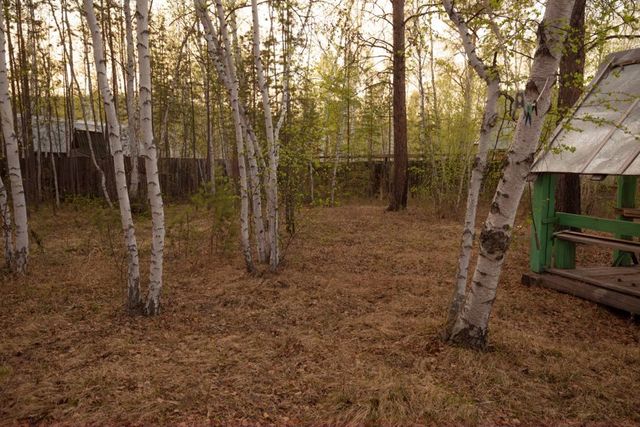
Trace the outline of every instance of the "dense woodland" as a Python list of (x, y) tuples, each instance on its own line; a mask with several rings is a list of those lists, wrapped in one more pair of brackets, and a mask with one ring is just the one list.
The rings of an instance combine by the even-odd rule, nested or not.
[[(25, 283), (46, 265), (37, 266), (53, 239), (68, 239), (68, 223), (58, 229), (50, 223), (77, 214), (107, 233), (118, 306), (123, 314), (143, 321), (177, 311), (176, 274), (197, 276), (206, 265), (175, 266), (181, 255), (196, 257), (215, 241), (220, 261), (244, 271), (248, 280), (284, 281), (296, 269), (297, 245), (323, 245), (319, 232), (305, 242), (310, 222), (322, 229), (318, 212), (326, 212), (327, 225), (336, 221), (331, 212), (341, 215), (387, 216), (411, 228), (399, 214), (429, 212), (435, 222), (457, 220), (447, 236), (451, 273), (436, 280), (448, 290), (438, 313), (436, 347), (448, 344), (479, 350), (489, 346), (489, 323), (509, 246), (519, 247), (518, 231), (527, 220), (517, 208), (530, 197), (527, 179), (533, 159), (580, 96), (609, 53), (640, 47), (640, 5), (634, 0), (460, 1), (376, 0), (3, 0), (0, 16), (0, 110), (3, 140), (0, 194), (7, 282)], [(581, 213), (580, 178), (568, 174), (559, 179), (555, 203), (566, 212)], [(424, 416), (412, 412), (359, 418), (353, 414), (336, 422), (383, 420), (402, 423)], [(458, 414), (435, 422), (473, 422), (467, 415)], [(339, 251), (316, 261), (331, 270)], [(207, 419), (224, 420), (224, 412), (207, 412)], [(425, 243), (438, 240), (438, 235), (424, 235)], [(561, 413), (532, 415), (561, 419)], [(425, 277), (440, 266), (423, 267)], [(191, 232), (190, 218), (203, 229)], [(361, 204), (378, 206), (363, 214)], [(639, 421), (632, 411), (619, 416)], [(83, 278), (92, 266), (79, 266)], [(150, 417), (151, 423), (171, 420)]]

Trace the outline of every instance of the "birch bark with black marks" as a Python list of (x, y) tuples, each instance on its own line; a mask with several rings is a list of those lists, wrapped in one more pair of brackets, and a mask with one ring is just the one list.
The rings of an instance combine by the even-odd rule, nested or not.
[[(104, 172), (97, 161), (93, 144), (88, 124), (88, 115), (81, 89), (76, 75), (74, 69), (73, 43), (70, 24), (67, 15), (63, 24), (67, 26), (69, 42), (69, 51), (68, 51), (71, 85), (75, 84), (82, 109), (86, 135), (90, 153), (90, 157), (94, 166), (100, 175), (101, 187), (104, 197), (110, 209), (114, 207), (109, 195), (106, 184), (106, 177)], [(91, 83), (91, 71), (89, 57), (89, 48), (86, 35), (83, 29), (83, 43), (85, 59), (87, 81), (89, 88), (89, 104), (92, 109), (94, 104), (93, 99), (93, 93)], [(70, 128), (73, 135), (75, 127), (75, 120)], [(94, 120), (94, 124), (96, 123), (95, 110), (93, 116)], [(71, 106), (73, 110), (73, 99)]]
[(230, 98), (234, 123), (238, 161), (241, 212), (240, 217), (241, 241), (243, 254), (247, 270), (251, 273), (255, 271), (251, 250), (250, 241), (248, 184), (245, 160), (245, 153), (238, 95), (238, 81), (231, 79), (229, 69), (228, 50), (223, 48), (217, 41), (218, 35), (212, 23), (207, 11), (204, 0), (194, 0), (196, 11), (203, 27), (209, 53), (218, 73), (219, 78), (226, 88)]
[(491, 133), (497, 122), (497, 111), (500, 92), (500, 77), (498, 71), (493, 67), (486, 65), (477, 54), (477, 48), (470, 33), (465, 21), (454, 7), (452, 0), (443, 0), (444, 7), (449, 17), (454, 24), (460, 36), (468, 61), (479, 77), (485, 81), (487, 87), (486, 91), (484, 111), (478, 146), (478, 151), (475, 157), (471, 173), (466, 203), (466, 210), (458, 260), (455, 289), (448, 315), (445, 331), (445, 336), (449, 336), (462, 307), (465, 299), (469, 265), (474, 242), (478, 200), (486, 169), (488, 152), (491, 146)]
[(93, 5), (93, 0), (83, 0), (85, 13), (93, 44), (94, 60), (98, 77), (98, 84), (107, 117), (109, 141), (114, 162), (115, 176), (121, 221), (128, 258), (128, 307), (131, 312), (141, 309), (139, 259), (138, 249), (127, 186), (123, 151), (120, 136), (120, 127), (113, 103), (113, 98), (107, 77), (106, 62), (103, 44)]
[(153, 137), (152, 116), (152, 99), (151, 72), (149, 42), (149, 23), (148, 18), (149, 4), (148, 0), (137, 0), (136, 5), (139, 84), (139, 99), (141, 140), (144, 147), (145, 170), (147, 182), (147, 194), (151, 208), (152, 222), (151, 262), (149, 276), (149, 287), (145, 309), (146, 315), (155, 315), (160, 313), (160, 298), (163, 281), (163, 258), (165, 231), (164, 210), (157, 163), (158, 151)]
[[(258, 87), (260, 91), (263, 105), (268, 155), (268, 184), (266, 189), (267, 199), (267, 214), (269, 226), (268, 230), (269, 234), (268, 240), (269, 244), (269, 264), (272, 271), (276, 270), (280, 262), (279, 245), (278, 214), (278, 184), (277, 180), (279, 152), (278, 143), (275, 137), (273, 124), (273, 120), (270, 102), (269, 89), (266, 81), (261, 57), (259, 20), (257, 4), (257, 0), (252, 0), (253, 40), (253, 53)], [(217, 4), (221, 4), (221, 0), (217, 0)]]
[(550, 0), (547, 4), (544, 17), (538, 28), (538, 46), (534, 56), (530, 77), (525, 88), (525, 104), (530, 105), (537, 104), (537, 113), (533, 114), (529, 123), (525, 123), (525, 114), (521, 115), (516, 128), (513, 145), (508, 154), (507, 163), (491, 204), (490, 211), (480, 236), (480, 250), (470, 289), (466, 296), (464, 305), (451, 331), (449, 341), (461, 345), (476, 348), (485, 348), (487, 340), (489, 318), (495, 299), (502, 266), (511, 240), (511, 236), (517, 210), (526, 182), (542, 130), (544, 119), (551, 105), (552, 87), (555, 81), (574, 0)]
[(6, 60), (4, 8), (0, 8), (0, 118), (2, 122), (2, 130), (4, 138), (9, 179), (11, 187), (14, 220), (15, 226), (15, 244), (12, 256), (12, 269), (16, 272), (24, 274), (27, 269), (29, 250), (28, 229), (27, 210), (21, 170), (18, 142), (13, 123), (13, 114), (9, 92), (9, 86)]
[[(226, 58), (227, 66), (227, 71), (230, 81), (237, 81), (238, 95), (238, 105), (245, 147), (246, 161), (248, 168), (248, 176), (251, 198), (252, 214), (258, 261), (262, 263), (267, 261), (269, 250), (267, 243), (267, 236), (264, 224), (262, 202), (262, 184), (260, 178), (260, 168), (257, 161), (260, 157), (260, 148), (248, 118), (240, 96), (242, 84), (241, 77), (231, 54), (232, 50), (232, 45), (229, 37), (223, 9), (221, 9), (216, 2), (216, 13), (224, 46), (224, 51), (229, 53)], [(237, 41), (236, 29), (235, 25), (231, 25), (231, 37)]]
[(130, 5), (130, 0), (123, 0), (126, 40), (126, 48), (125, 91), (126, 105), (128, 125), (128, 135), (131, 165), (130, 178), (130, 186), (129, 188), (131, 197), (138, 198), (138, 192), (140, 175), (138, 164), (139, 151), (138, 128), (136, 118), (135, 95), (135, 57), (133, 33), (133, 28)]

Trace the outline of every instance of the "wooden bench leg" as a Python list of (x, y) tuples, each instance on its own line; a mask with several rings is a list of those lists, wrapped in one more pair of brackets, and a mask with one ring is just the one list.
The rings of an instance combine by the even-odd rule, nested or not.
[(576, 244), (562, 239), (555, 239), (554, 250), (555, 248), (555, 267), (562, 269), (575, 269), (576, 251)]
[[(620, 209), (625, 208), (635, 208), (635, 201), (637, 182), (637, 177), (633, 176), (618, 176), (617, 182), (616, 208)], [(634, 254), (627, 252), (616, 250), (613, 255), (613, 266), (629, 266), (633, 264), (637, 264), (637, 259)], [(633, 240), (633, 236), (628, 236), (616, 234), (615, 237), (628, 240)], [(618, 215), (618, 220), (630, 220), (622, 215)]]

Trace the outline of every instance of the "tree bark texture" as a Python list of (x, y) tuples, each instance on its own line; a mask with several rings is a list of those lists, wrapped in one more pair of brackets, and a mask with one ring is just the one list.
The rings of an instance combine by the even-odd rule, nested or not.
[[(585, 62), (585, 12), (586, 0), (576, 0), (571, 14), (570, 25), (571, 29), (568, 38), (568, 42), (560, 63), (560, 84), (558, 98), (558, 110), (560, 115), (559, 124), (561, 120), (579, 99), (582, 93)], [(581, 214), (580, 176), (576, 174), (561, 174), (558, 178), (556, 193), (556, 210), (563, 212)]]
[(570, 16), (574, 0), (550, 0), (547, 4), (543, 20), (538, 26), (538, 46), (535, 53), (530, 76), (525, 88), (525, 102), (528, 106), (537, 105), (537, 113), (532, 114), (530, 123), (522, 113), (516, 128), (513, 147), (509, 152), (503, 176), (499, 183), (491, 205), (490, 211), (480, 236), (480, 250), (470, 289), (466, 296), (464, 306), (454, 325), (450, 338), (450, 342), (475, 348), (484, 348), (486, 344), (489, 318), (495, 299), (502, 266), (510, 243), (512, 230), (518, 207), (540, 137), (545, 116), (551, 105), (551, 89), (555, 81)]
[(209, 53), (216, 67), (220, 81), (224, 84), (230, 97), (235, 130), (238, 161), (241, 211), (240, 215), (241, 241), (246, 268), (250, 273), (255, 271), (251, 250), (250, 241), (248, 184), (245, 157), (245, 151), (243, 138), (242, 121), (240, 113), (238, 94), (239, 89), (237, 80), (231, 78), (228, 58), (229, 52), (218, 43), (218, 35), (209, 17), (204, 0), (194, 0), (196, 11), (203, 27)]
[(148, 295), (145, 305), (145, 314), (150, 315), (160, 314), (160, 299), (163, 282), (163, 260), (165, 231), (164, 208), (158, 170), (158, 150), (153, 137), (152, 114), (152, 98), (150, 53), (149, 44), (149, 21), (148, 17), (149, 5), (149, 0), (137, 0), (136, 7), (139, 86), (140, 130), (141, 141), (144, 146), (144, 154), (147, 189), (147, 196), (150, 204), (152, 217), (152, 237)]
[(8, 172), (11, 190), (15, 228), (15, 244), (12, 257), (12, 266), (14, 271), (24, 274), (27, 268), (29, 249), (27, 209), (21, 169), (18, 142), (13, 123), (13, 114), (9, 90), (9, 85), (6, 58), (4, 8), (0, 7), (0, 116), (5, 144)]
[(124, 0), (123, 4), (125, 24), (126, 40), (126, 58), (125, 81), (125, 92), (128, 127), (129, 150), (131, 162), (130, 181), (130, 195), (134, 198), (138, 198), (139, 178), (138, 158), (139, 154), (138, 129), (136, 118), (135, 95), (135, 57), (132, 20), (130, 6), (130, 0)]
[(407, 138), (406, 91), (406, 66), (404, 6), (405, 0), (393, 0), (393, 119), (394, 160), (393, 171), (393, 181), (388, 210), (395, 211), (405, 209), (407, 205), (408, 183), (408, 161)]
[(487, 66), (477, 55), (476, 48), (466, 23), (454, 7), (452, 0), (443, 0), (445, 10), (456, 27), (461, 38), (468, 61), (480, 78), (484, 80), (487, 86), (484, 112), (477, 152), (472, 168), (466, 204), (466, 210), (459, 254), (454, 295), (451, 304), (446, 325), (445, 336), (449, 336), (464, 303), (466, 291), (468, 272), (475, 236), (475, 231), (478, 201), (487, 163), (487, 157), (492, 141), (491, 133), (497, 122), (497, 112), (500, 93), (500, 77), (497, 71)]
[(93, 51), (98, 79), (98, 85), (102, 97), (108, 124), (108, 131), (110, 147), (114, 162), (116, 184), (121, 220), (128, 257), (128, 307), (130, 311), (138, 311), (141, 305), (140, 288), (139, 256), (127, 185), (123, 151), (120, 136), (120, 128), (115, 109), (113, 98), (107, 77), (106, 62), (101, 34), (96, 17), (92, 0), (83, 0), (87, 22), (90, 30), (93, 43)]

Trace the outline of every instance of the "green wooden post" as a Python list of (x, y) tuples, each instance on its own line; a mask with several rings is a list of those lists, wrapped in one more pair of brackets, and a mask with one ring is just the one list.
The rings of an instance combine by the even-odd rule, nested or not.
[(575, 269), (576, 253), (576, 246), (575, 242), (570, 242), (566, 240), (556, 239), (554, 243), (555, 245), (555, 256), (554, 260), (556, 268), (565, 269)]
[(551, 267), (552, 241), (554, 226), (555, 204), (555, 195), (556, 177), (551, 174), (539, 174), (534, 183), (532, 202), (532, 216), (530, 262), (530, 267), (533, 272), (540, 273), (544, 271), (545, 267)]
[[(634, 208), (635, 206), (636, 191), (637, 185), (637, 177), (633, 176), (617, 176), (616, 208)], [(616, 266), (628, 266), (632, 264), (631, 254), (616, 249), (613, 254), (613, 264)], [(632, 236), (619, 234), (616, 233), (614, 237), (627, 240), (632, 240)], [(621, 213), (616, 217), (620, 220), (627, 220)]]

